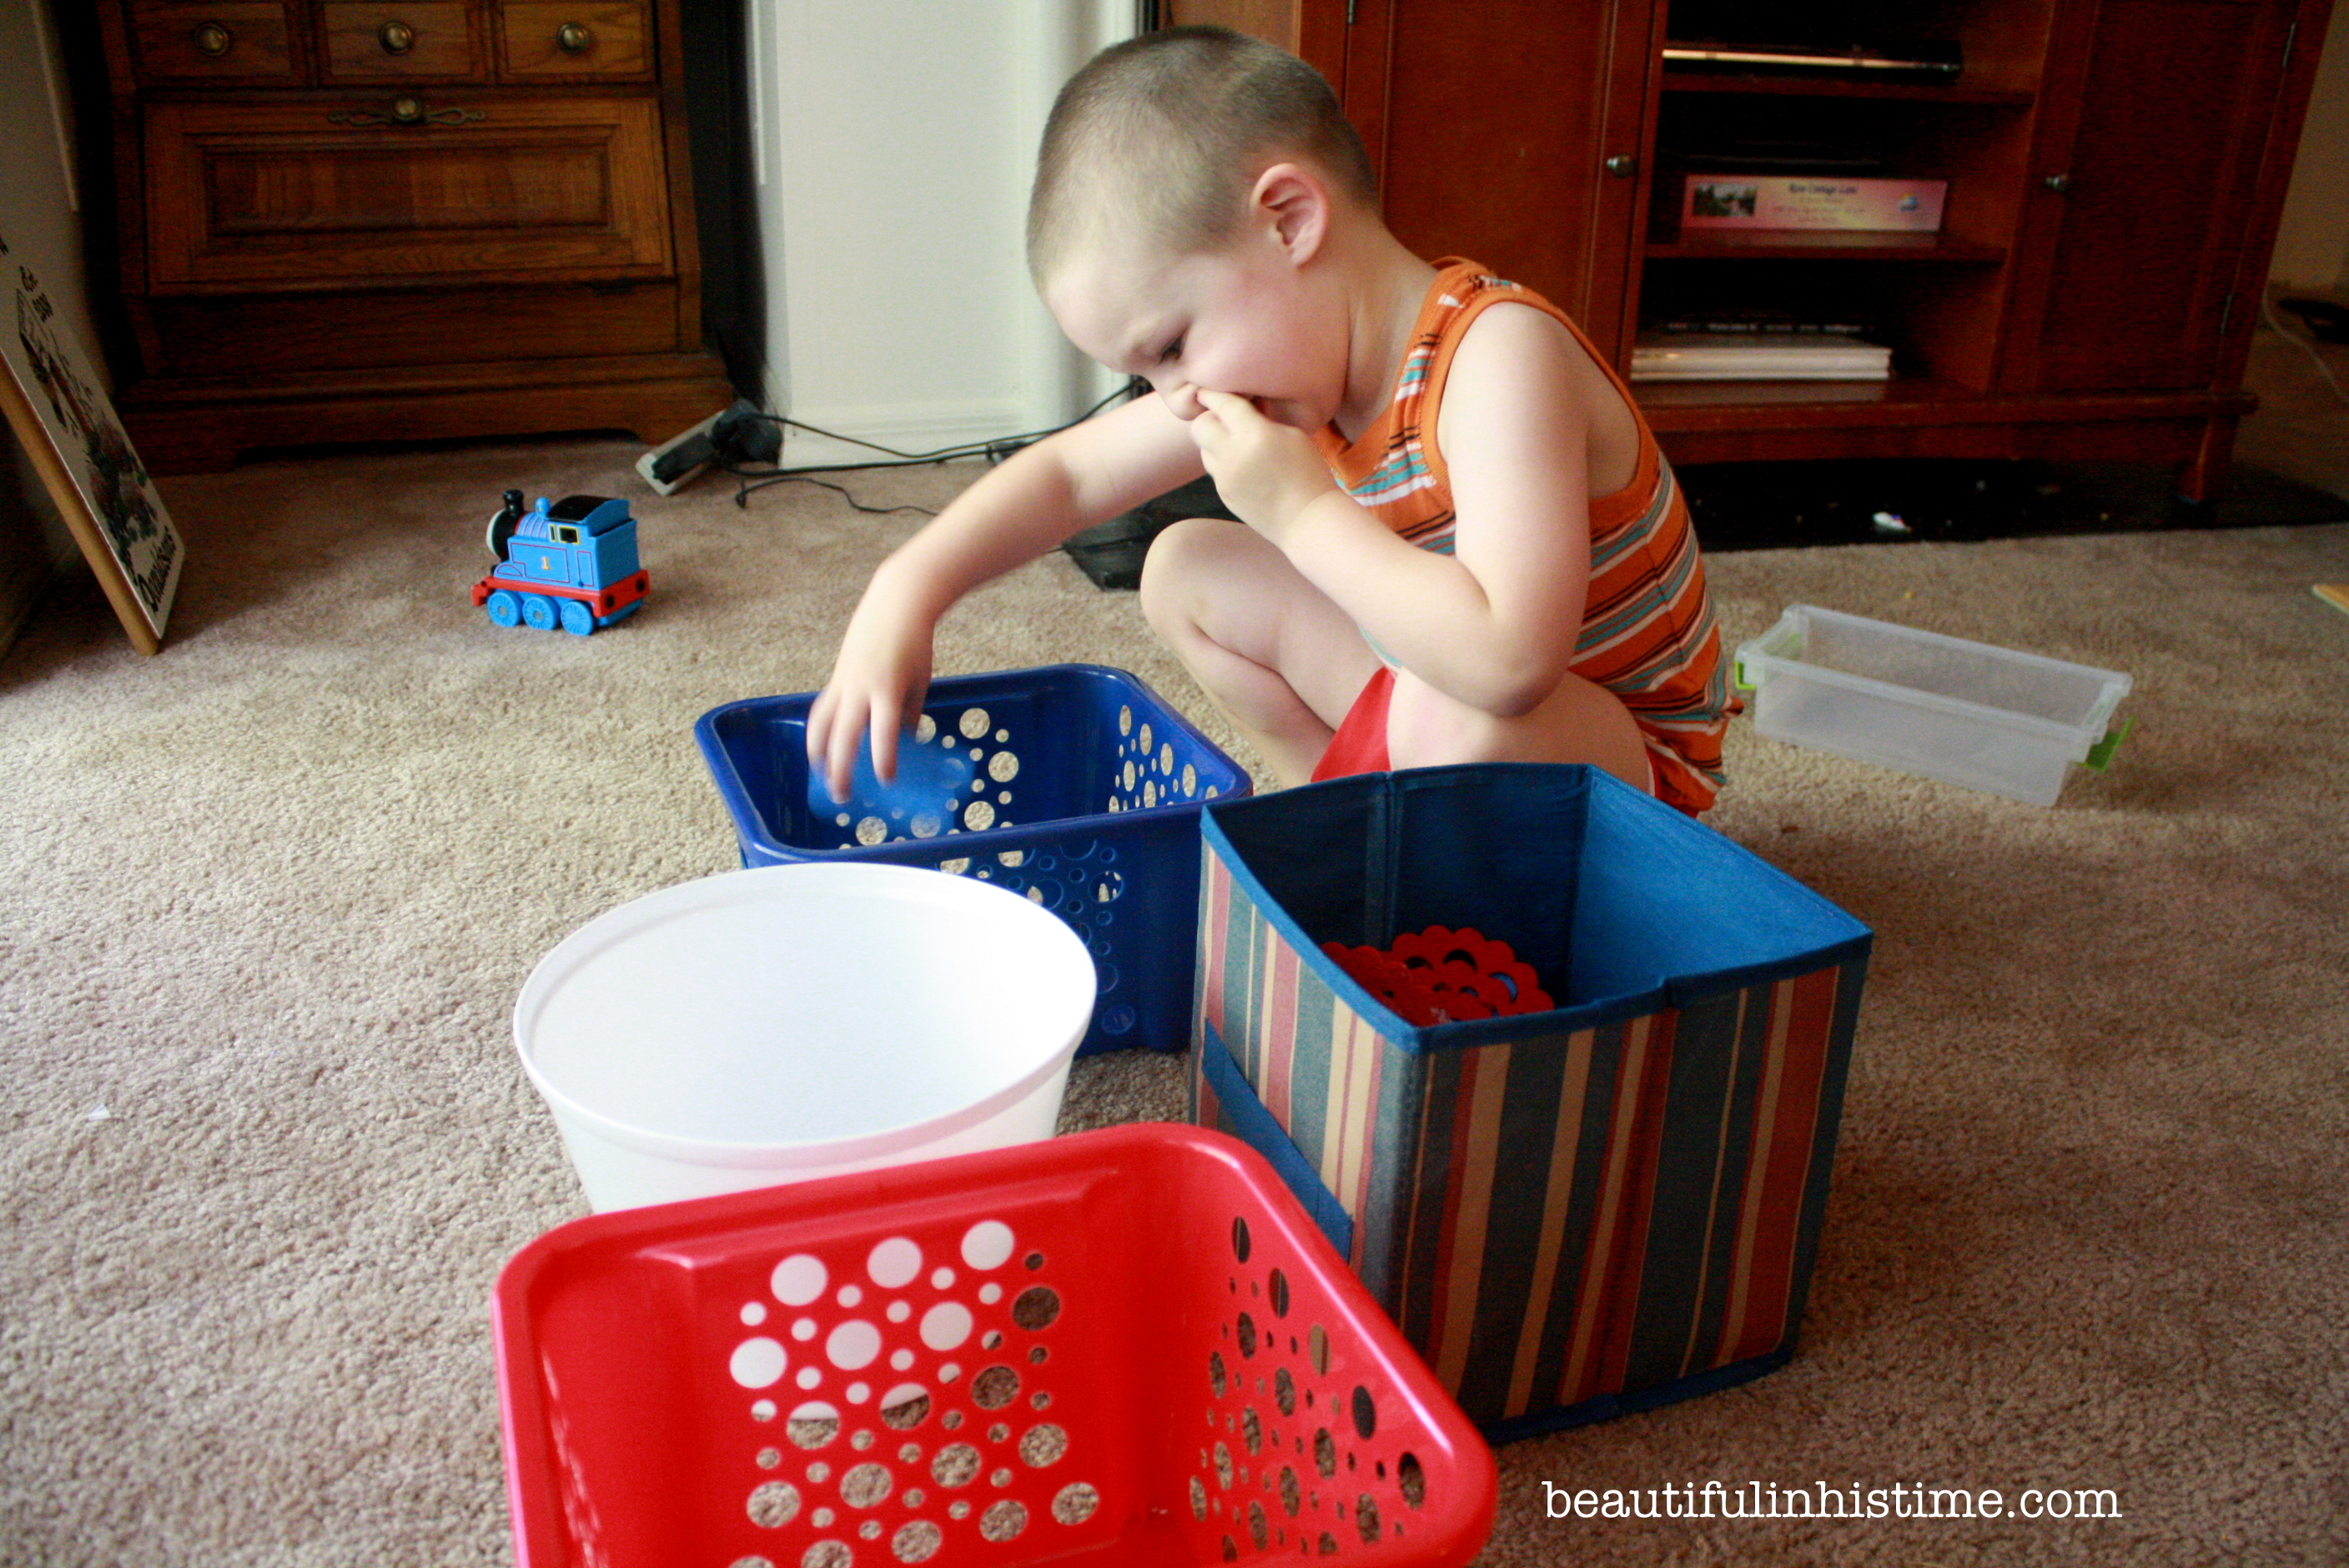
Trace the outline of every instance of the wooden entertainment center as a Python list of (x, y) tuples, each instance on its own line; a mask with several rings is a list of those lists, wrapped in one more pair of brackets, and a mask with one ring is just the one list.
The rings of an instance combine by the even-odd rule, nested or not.
[(677, 0), (98, 0), (97, 36), (111, 111), (112, 242), (133, 364), (118, 363), (118, 407), (143, 459), (158, 473), (222, 468), (254, 447), (621, 428), (659, 441), (725, 406), (732, 395), (722, 363), (705, 347)]
[[(1294, 49), (1330, 77), (1377, 164), (1390, 226), (1423, 254), (1467, 254), (1552, 296), (1624, 367), (1641, 321), (1729, 309), (1867, 315), (1895, 352), (1892, 380), (1640, 383), (1639, 402), (1678, 463), (1833, 457), (2117, 460), (2177, 464), (2182, 494), (2203, 500), (2224, 475), (2237, 422), (2255, 404), (2240, 381), (2331, 0), (1923, 0), (1910, 6), (1750, 5), (1677, 0), (1161, 0), (1162, 21), (1230, 25)], [(1949, 183), (1939, 233), (1677, 232), (1680, 183), (1696, 150), (1737, 135), (1873, 148), (1889, 174)], [(1665, 64), (1666, 44), (1724, 26), (1788, 29), (1808, 43), (1846, 25), (1867, 26), (1875, 41), (1956, 42), (1963, 69), (1947, 82), (1727, 72)]]

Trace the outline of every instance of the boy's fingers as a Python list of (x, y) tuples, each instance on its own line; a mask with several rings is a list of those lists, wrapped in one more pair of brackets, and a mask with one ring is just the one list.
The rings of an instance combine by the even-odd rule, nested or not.
[(862, 701), (843, 702), (833, 717), (827, 738), (826, 780), (834, 800), (843, 803), (853, 798), (858, 749), (865, 745), (867, 729), (873, 722), (869, 705)]
[(834, 690), (827, 686), (811, 707), (805, 738), (806, 755), (810, 770), (823, 778), (827, 793), (835, 802), (846, 799), (846, 785), (835, 759), (837, 727), (834, 722), (840, 702)]
[(869, 725), (871, 751), (875, 777), (885, 786), (895, 781), (900, 713), (894, 704), (886, 708), (876, 705), (871, 713)]
[(1247, 417), (1262, 419), (1263, 416), (1252, 399), (1236, 395), (1219, 392), (1206, 392), (1199, 395), (1209, 415), (1223, 422)]
[(832, 710), (835, 705), (833, 691), (828, 687), (820, 693), (811, 706), (803, 739), (805, 753), (812, 765), (822, 766), (828, 758), (828, 740)]
[(854, 747), (862, 742), (861, 726), (847, 721), (847, 715), (835, 713), (824, 737), (824, 752), (820, 760), (824, 774), (827, 789), (834, 802), (844, 802), (850, 798), (853, 777)]
[(1189, 428), (1194, 443), (1203, 454), (1213, 455), (1230, 438), (1232, 432), (1220, 418), (1218, 409), (1206, 408), (1191, 423)]

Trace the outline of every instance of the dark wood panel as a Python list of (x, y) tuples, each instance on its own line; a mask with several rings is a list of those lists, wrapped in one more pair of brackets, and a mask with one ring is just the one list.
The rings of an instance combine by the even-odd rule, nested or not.
[[(2138, 462), (2189, 469), (2199, 463), (2215, 425), (2209, 420), (2089, 421), (2060, 416), (2042, 423), (1858, 426), (1825, 423), (1788, 430), (1764, 427), (1726, 427), (1701, 431), (1658, 430), (1659, 442), (1673, 464), (1835, 459), (2032, 460)], [(2181, 479), (2180, 494), (2204, 500), (2207, 476)], [(2214, 423), (2231, 429), (2232, 418)]]
[(653, 67), (652, 40), (644, 6), (632, 0), (511, 0), (498, 11), (504, 75), (512, 79), (615, 78), (647, 76)]
[(1644, 253), (1651, 259), (1721, 259), (1761, 255), (1785, 260), (1884, 263), (1934, 262), (1994, 263), (2005, 258), (2004, 247), (1955, 240), (1940, 233), (1860, 231), (1725, 230), (1692, 234), (1678, 241), (1650, 243)]
[(2157, 389), (2208, 386), (2216, 376), (2232, 284), (2249, 230), (2260, 162), (2278, 98), (2290, 5), (2245, 0), (2102, 0), (2084, 46), (2065, 57), (2083, 67), (2070, 135), (2042, 152), (2044, 173), (2067, 188), (2039, 193), (2045, 264), (2033, 322), (2014, 345), (2013, 385), (2044, 390)]
[[(154, 302), (154, 322), (170, 348), (169, 374), (189, 377), (439, 365), (456, 357), (500, 362), (666, 351), (676, 347), (677, 284), (666, 280), (624, 286), (543, 284), (525, 287), (454, 289), (429, 293), (373, 291), (291, 295), (243, 294), (165, 296)], [(452, 335), (452, 323), (462, 323), (461, 336)]]
[(393, 4), (370, 0), (331, 0), (320, 7), (326, 78), (331, 82), (455, 79), (485, 76), (486, 55), (461, 0), (398, 0)]
[[(1304, 12), (1308, 6), (1299, 0), (1159, 0), (1161, 26), (1220, 26), (1259, 38), (1311, 60), (1304, 46)], [(1311, 61), (1335, 84), (1340, 73), (1331, 61)]]
[(312, 149), (288, 158), (282, 150), (208, 149), (202, 170), (210, 216), (207, 241), (216, 254), (232, 240), (277, 242), (301, 237), (330, 242), (394, 231), (406, 234), (607, 227), (611, 218), (610, 177), (602, 137), (562, 144), (443, 144), (424, 152), (378, 142), (323, 156)]
[[(1492, 0), (1469, 7), (1437, 0), (1393, 0), (1381, 159), (1382, 194), (1390, 225), (1403, 242), (1429, 256), (1465, 254), (1544, 294), (1581, 322), (1604, 352), (1614, 353), (1620, 332), (1629, 237), (1635, 232), (1646, 150), (1639, 139), (1643, 92), (1653, 67), (1649, 7), (1639, 0), (1597, 0), (1565, 15), (1548, 0)], [(1607, 171), (1610, 157), (1630, 160), (1624, 178)]]
[(2178, 394), (2017, 397), (1998, 395), (1933, 378), (1897, 378), (1888, 381), (1811, 382), (1791, 381), (1636, 383), (1633, 390), (1656, 429), (1690, 432), (1753, 427), (1786, 431), (1846, 423), (1863, 426), (1962, 426), (2107, 422), (2187, 421), (2247, 413), (2256, 401), (2248, 393), (2195, 391)]
[(668, 354), (353, 372), (306, 377), (223, 378), (208, 382), (150, 379), (127, 389), (117, 402), (127, 428), (151, 472), (170, 474), (222, 469), (254, 449), (316, 444), (481, 438), (559, 431), (623, 430), (649, 446), (723, 408), (733, 395), (715, 357), (707, 354)]
[(1865, 98), (1940, 104), (1964, 104), (2029, 108), (2036, 95), (2026, 90), (1963, 85), (1892, 83), (1785, 76), (1775, 77), (1717, 75), (1700, 71), (1665, 69), (1661, 86), (1666, 92), (1687, 94), (1723, 94), (1758, 98)]
[(298, 79), (298, 63), (287, 5), (276, 0), (204, 0), (201, 3), (142, 5), (134, 14), (130, 28), (140, 73), (158, 81), (254, 82), (289, 83)]
[[(148, 110), (150, 280), (157, 290), (520, 273), (614, 274), (666, 270), (669, 260), (666, 181), (657, 103), (651, 98), (505, 99), (455, 92), (423, 96), (424, 123), (387, 123), (376, 99), (270, 105), (157, 103)], [(451, 125), (429, 116), (471, 117)]]

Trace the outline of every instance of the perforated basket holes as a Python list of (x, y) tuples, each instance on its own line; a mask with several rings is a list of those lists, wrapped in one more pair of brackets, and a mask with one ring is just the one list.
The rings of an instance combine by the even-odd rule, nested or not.
[(561, 1506), (565, 1525), (585, 1561), (600, 1561), (605, 1553), (604, 1527), (592, 1497), (584, 1482), (585, 1469), (572, 1444), (570, 1422), (565, 1414), (562, 1381), (552, 1364), (543, 1364), (541, 1371), (546, 1386), (549, 1436), (556, 1457)]
[(931, 1562), (1006, 1561), (986, 1543), (1019, 1542), (1039, 1559), (1097, 1541), (1102, 1528), (1085, 1529), (1102, 1510), (1102, 1454), (1056, 1408), (1075, 1369), (1054, 1365), (1055, 1332), (1070, 1310), (1046, 1254), (999, 1218), (972, 1223), (911, 1227), (878, 1239), (815, 1245), (728, 1264), (713, 1300), (707, 1376), (730, 1436), (719, 1445), (721, 1540), (730, 1545), (710, 1568), (845, 1568)]
[(1221, 792), (1214, 784), (1203, 784), (1195, 763), (1178, 755), (1175, 734), (1169, 732), (1162, 720), (1154, 724), (1147, 716), (1137, 716), (1131, 704), (1121, 705), (1104, 810), (1114, 813), (1178, 802), (1216, 799)]
[(854, 799), (831, 815), (827, 822), (837, 847), (870, 847), (883, 843), (956, 835), (1016, 826), (1011, 810), (1019, 799), (1015, 787), (1023, 765), (1021, 749), (1004, 717), (980, 705), (954, 703), (926, 711), (904, 743), (965, 752), (972, 765), (972, 776), (965, 794), (938, 812), (883, 810)]
[(1265, 1553), (1290, 1556), (1360, 1555), (1371, 1546), (1408, 1537), (1413, 1517), (1428, 1504), (1428, 1476), (1410, 1445), (1406, 1407), (1386, 1386), (1371, 1357), (1331, 1330), (1337, 1319), (1309, 1274), (1290, 1259), (1276, 1258), (1242, 1214), (1230, 1222), (1224, 1315), (1216, 1342), (1200, 1357), (1196, 1386), (1206, 1418), (1187, 1490), (1191, 1515), (1226, 1562)]

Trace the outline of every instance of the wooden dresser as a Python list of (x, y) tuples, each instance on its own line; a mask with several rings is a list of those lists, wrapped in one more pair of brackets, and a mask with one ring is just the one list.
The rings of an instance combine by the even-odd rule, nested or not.
[(675, 0), (103, 0), (98, 16), (111, 108), (120, 288), (138, 363), (119, 366), (118, 403), (142, 456), (158, 473), (217, 469), (255, 447), (621, 428), (652, 445), (724, 406), (732, 395), (719, 360), (704, 347)]

